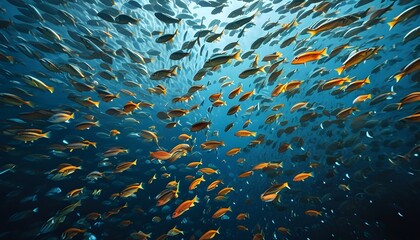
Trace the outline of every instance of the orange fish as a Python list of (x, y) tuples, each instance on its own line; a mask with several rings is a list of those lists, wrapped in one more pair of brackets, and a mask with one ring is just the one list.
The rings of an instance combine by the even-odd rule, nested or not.
[(199, 239), (200, 240), (206, 240), (213, 239), (216, 235), (217, 234), (221, 234), (219, 233), (220, 227), (216, 230), (210, 230), (203, 234)]
[(277, 230), (282, 233), (286, 235), (292, 235), (290, 233), (290, 229), (288, 229), (284, 227), (278, 227)]
[(207, 187), (207, 191), (209, 191), (213, 190), (218, 187), (219, 184), (222, 183), (222, 180), (219, 179), (214, 181)]
[(218, 195), (220, 195), (224, 196), (228, 194), (229, 192), (234, 191), (234, 188), (230, 187), (227, 187), (223, 189), (218, 192)]
[(237, 154), (241, 151), (241, 148), (233, 148), (231, 149), (227, 152), (226, 153), (227, 156), (233, 156)]
[(357, 103), (363, 102), (367, 100), (367, 99), (371, 99), (371, 96), (373, 95), (369, 94), (363, 94), (365, 95), (360, 95), (354, 99), (352, 103), (354, 104)]
[(114, 169), (114, 173), (119, 173), (123, 172), (127, 170), (132, 166), (137, 164), (137, 159), (131, 162), (124, 162), (120, 164)]
[(304, 173), (297, 174), (293, 179), (293, 181), (297, 182), (298, 181), (303, 181), (309, 177), (314, 177), (314, 176), (313, 172), (308, 173), (302, 172)]
[(323, 214), (319, 211), (313, 210), (309, 210), (305, 211), (305, 214), (309, 216), (320, 216)]
[(241, 231), (248, 231), (248, 228), (242, 225), (237, 225), (237, 229)]
[(241, 172), (243, 173), (239, 174), (239, 178), (244, 178), (249, 177), (253, 175), (253, 171), (251, 170), (252, 171)]
[(219, 218), (226, 214), (228, 211), (232, 212), (232, 210), (230, 206), (227, 208), (221, 208), (216, 211), (212, 216), (212, 218)]
[(351, 78), (347, 77), (343, 77), (345, 78), (335, 78), (328, 81), (321, 86), (322, 91), (323, 90), (327, 90), (331, 89), (336, 86), (339, 86), (344, 84), (344, 82), (351, 82)]
[(211, 140), (213, 141), (208, 141), (201, 144), (200, 147), (204, 150), (214, 150), (221, 146), (225, 146), (224, 142), (222, 141), (217, 141)]
[(317, 51), (312, 51), (303, 53), (297, 56), (292, 60), (291, 64), (305, 64), (308, 62), (319, 60), (323, 56), (328, 56), (327, 52), (327, 48), (324, 48), (324, 49)]
[(128, 102), (127, 102), (123, 108), (123, 111), (127, 113), (130, 113), (134, 111), (135, 110), (139, 109), (140, 105), (140, 103), (135, 103), (131, 101), (130, 101)]
[(196, 196), (191, 200), (187, 200), (181, 203), (175, 210), (172, 215), (172, 218), (176, 218), (178, 217), (195, 205), (193, 204), (198, 203), (199, 203), (199, 200), (197, 196)]
[(199, 162), (190, 162), (188, 165), (187, 163), (187, 167), (195, 168), (199, 166), (200, 165), (202, 165), (202, 160), (201, 158)]
[(256, 137), (257, 132), (253, 132), (246, 130), (240, 130), (236, 132), (235, 135), (235, 136), (240, 137), (249, 137), (251, 136)]
[(150, 152), (150, 156), (154, 159), (163, 160), (169, 160), (167, 159), (171, 158), (172, 154), (165, 151), (158, 151), (154, 152)]
[(249, 213), (241, 213), (237, 215), (236, 219), (239, 220), (244, 220), (248, 218), (249, 218)]
[(345, 89), (346, 92), (351, 92), (360, 88), (364, 85), (367, 84), (371, 83), (370, 82), (369, 76), (365, 78), (366, 79), (354, 81), (347, 85), (347, 87)]
[(118, 130), (114, 129), (112, 131), (111, 129), (109, 134), (112, 138), (113, 137), (120, 134), (120, 132)]
[(206, 167), (208, 168), (202, 168), (198, 170), (198, 171), (208, 175), (215, 174), (220, 174), (220, 172), (221, 171), (210, 168)]
[(226, 102), (219, 99), (215, 101), (212, 103), (212, 106), (216, 107), (225, 106), (227, 105)]
[(344, 109), (338, 113), (337, 112), (336, 118), (339, 119), (344, 119), (348, 117), (350, 115), (355, 111), (358, 109), (355, 107), (350, 107), (345, 109)]
[(178, 139), (183, 141), (187, 141), (193, 138), (189, 135), (185, 134), (180, 134), (178, 137)]
[(77, 188), (79, 189), (75, 189), (71, 190), (68, 194), (67, 192), (67, 198), (71, 198), (76, 197), (83, 193), (84, 188)]
[(132, 196), (140, 189), (144, 189), (142, 183), (135, 183), (126, 187), (124, 190), (120, 192), (118, 196), (124, 198)]
[(350, 189), (349, 185), (341, 184), (340, 183), (338, 187), (344, 191), (350, 191)]
[(234, 89), (229, 93), (228, 97), (229, 99), (233, 99), (234, 98), (242, 92), (242, 86), (240, 85)]
[(200, 183), (205, 181), (204, 176), (203, 174), (201, 177), (196, 179), (192, 181), (189, 187), (189, 189), (190, 191), (195, 189)]
[(244, 101), (248, 99), (254, 94), (255, 94), (255, 89), (251, 90), (253, 91), (245, 92), (239, 99), (240, 102)]

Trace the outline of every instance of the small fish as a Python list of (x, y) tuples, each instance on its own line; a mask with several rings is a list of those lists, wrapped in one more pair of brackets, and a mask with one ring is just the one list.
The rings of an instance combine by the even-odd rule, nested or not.
[(306, 179), (310, 177), (314, 177), (314, 176), (313, 172), (308, 173), (302, 172), (304, 173), (297, 174), (293, 179), (293, 181), (297, 182), (298, 181), (304, 181)]
[(176, 218), (183, 214), (184, 213), (192, 207), (195, 206), (195, 203), (199, 203), (199, 200), (197, 196), (196, 196), (191, 200), (187, 200), (181, 203), (175, 210), (172, 214), (172, 218)]
[(295, 57), (291, 62), (293, 64), (305, 64), (308, 62), (315, 61), (321, 59), (323, 55), (324, 56), (328, 57), (327, 51), (327, 47), (323, 49), (318, 51), (314, 51), (306, 52)]

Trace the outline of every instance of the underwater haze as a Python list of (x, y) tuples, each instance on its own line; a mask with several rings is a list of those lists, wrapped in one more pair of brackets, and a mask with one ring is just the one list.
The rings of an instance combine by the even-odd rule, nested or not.
[(1, 112), (0, 157), (1, 239), (90, 239), (229, 239), (415, 239), (418, 235), (418, 216), (420, 212), (420, 60), (419, 56), (420, 6), (418, 1), (402, 0), (323, 1), (317, 0), (73, 0), (6, 0), (0, 2), (0, 108)]

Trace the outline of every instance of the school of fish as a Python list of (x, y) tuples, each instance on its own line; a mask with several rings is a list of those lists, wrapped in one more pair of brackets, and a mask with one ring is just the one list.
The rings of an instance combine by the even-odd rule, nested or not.
[[(0, 234), (5, 239), (288, 239), (382, 239), (380, 218), (369, 221), (361, 216), (376, 202), (391, 205), (391, 214), (402, 218), (411, 211), (398, 206), (407, 196), (419, 200), (420, 140), (420, 57), (420, 3), (408, 0), (385, 1), (255, 0), (230, 1), (224, 0), (126, 0), (6, 0), (0, 4), (0, 71), (1, 79), (0, 104), (2, 110), (0, 180), (2, 188), (2, 218), (5, 223)], [(321, 227), (328, 224), (344, 231), (334, 233)], [(399, 189), (402, 197), (389, 196), (390, 189)]]

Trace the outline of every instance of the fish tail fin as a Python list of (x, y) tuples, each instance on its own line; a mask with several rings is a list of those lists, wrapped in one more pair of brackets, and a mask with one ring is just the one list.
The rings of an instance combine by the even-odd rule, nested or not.
[(354, 78), (351, 78), (348, 76), (344, 78), (344, 81), (347, 82), (352, 82), (350, 81)]
[(258, 132), (251, 132), (251, 136), (256, 137), (257, 133)]
[(314, 172), (310, 172), (309, 175), (309, 176), (314, 177), (314, 175), (315, 177)]
[(344, 71), (345, 67), (344, 65), (340, 67), (335, 69), (340, 76), (343, 71)]
[(34, 107), (33, 103), (29, 101), (25, 101), (24, 104), (28, 105), (29, 107), (34, 108)]
[(324, 56), (328, 56), (326, 57), (330, 56), (327, 54), (327, 47), (325, 47), (325, 48), (321, 50), (320, 54)]
[(364, 81), (364, 83), (370, 84), (370, 76), (367, 76)]
[(401, 103), (397, 103), (398, 105), (397, 110), (400, 110), (401, 109), (403, 104)]
[(176, 29), (174, 33), (175, 36), (178, 35), (179, 31), (178, 33), (178, 29)]
[(121, 97), (120, 96), (120, 93), (119, 92), (114, 96), (117, 98)]
[(98, 127), (100, 127), (100, 124), (99, 120), (95, 122), (95, 125)]
[(94, 102), (96, 101), (92, 101), (92, 103), (97, 107), (95, 108), (99, 108), (99, 106), (100, 102), (98, 101)]
[(233, 55), (232, 57), (236, 60), (240, 62), (244, 61), (243, 60), (240, 56), (241, 50), (240, 50), (234, 54)]
[(90, 144), (96, 148), (97, 148), (97, 143), (95, 142), (90, 142)]
[(173, 76), (177, 76), (177, 67), (176, 67), (169, 73)]
[(307, 34), (308, 32), (311, 36), (309, 37), (311, 37), (315, 36), (318, 32), (315, 30), (307, 30)]
[(194, 206), (194, 203), (199, 203), (199, 199), (197, 195), (193, 198), (192, 202), (193, 202), (191, 206)]
[(6, 56), (7, 60), (11, 63), (14, 63), (14, 57), (12, 56)]
[(399, 82), (402, 77), (404, 77), (405, 73), (403, 72), (402, 72), (398, 74), (394, 76), (394, 77), (397, 83), (398, 82)]
[(260, 10), (258, 10), (253, 14), (253, 18), (254, 17), (260, 14), (261, 13)]
[(137, 165), (137, 159), (135, 159), (132, 163), (132, 165)]
[(397, 23), (397, 20), (393, 19), (395, 20), (393, 20), (389, 22), (388, 21), (388, 25), (390, 26), (390, 30), (389, 28), (390, 31)]
[(267, 65), (265, 65), (260, 67), (257, 69), (261, 72), (266, 73), (265, 68)]
[(74, 111), (70, 116), (69, 118), (72, 119), (74, 119)]
[(42, 137), (46, 138), (50, 138), (51, 134), (51, 132), (47, 132), (43, 134)]
[(180, 120), (178, 120), (177, 123), (179, 126), (182, 126)]
[(54, 87), (52, 87), (48, 86), (47, 89), (50, 93), (53, 93), (54, 91)]

